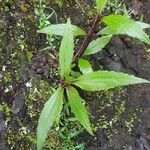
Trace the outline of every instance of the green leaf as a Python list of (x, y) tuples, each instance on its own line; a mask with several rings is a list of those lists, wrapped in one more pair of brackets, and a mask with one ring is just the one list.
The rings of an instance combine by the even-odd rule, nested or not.
[(145, 29), (150, 28), (150, 25), (142, 22), (136, 21), (137, 25), (138, 25), (143, 29)]
[(50, 98), (45, 104), (43, 109), (40, 115), (39, 122), (38, 120), (37, 135), (37, 149), (40, 150), (41, 150), (44, 145), (44, 143), (48, 134), (48, 133), (54, 122), (57, 118), (58, 116), (59, 118), (62, 109), (63, 101), (63, 89), (59, 88)]
[(143, 30), (147, 28), (150, 28), (150, 25), (136, 21), (131, 20), (131, 19), (126, 16), (120, 15), (110, 15), (102, 18), (102, 22), (104, 22), (107, 26), (107, 27), (100, 31), (98, 34), (105, 34), (122, 35), (124, 34), (130, 36), (134, 38), (136, 38), (148, 44), (150, 44), (150, 39), (149, 37)]
[(75, 77), (76, 78), (81, 76), (82, 74), (79, 72), (71, 70), (71, 76)]
[(59, 53), (59, 61), (60, 71), (60, 75), (62, 79), (66, 79), (69, 75), (71, 71), (71, 65), (73, 56), (74, 42), (73, 36), (71, 28), (72, 28), (71, 25), (70, 19), (68, 19), (66, 28), (65, 29), (65, 30), (62, 41), (60, 46)]
[(101, 13), (105, 7), (107, 2), (107, 0), (96, 0), (96, 7), (98, 12)]
[[(65, 29), (67, 25), (68, 24), (52, 24), (54, 25), (49, 25), (49, 26), (44, 28), (40, 30), (38, 30), (38, 33), (46, 33), (44, 34), (53, 35), (51, 34), (56, 35), (63, 36)], [(71, 31), (72, 31), (74, 36), (81, 35), (86, 35), (85, 31), (84, 31), (78, 27), (74, 25), (71, 25)]]
[(132, 84), (145, 83), (149, 83), (149, 81), (136, 77), (135, 76), (121, 73), (119, 73), (111, 71), (95, 71), (95, 72), (83, 75), (75, 80), (73, 83), (75, 85), (79, 87), (84, 90), (96, 91), (105, 90), (106, 90), (120, 86), (130, 85)]
[(93, 72), (93, 70), (90, 64), (87, 60), (83, 59), (80, 58), (78, 61), (78, 66), (80, 70), (83, 74), (85, 74)]
[(98, 52), (102, 50), (108, 43), (111, 39), (112, 37), (112, 35), (106, 35), (108, 36), (103, 36), (99, 38), (97, 38), (97, 39), (92, 41), (87, 48), (84, 54), (85, 55), (90, 55)]
[(82, 143), (78, 145), (74, 148), (80, 150), (84, 150), (85, 146), (85, 143)]
[(93, 134), (90, 124), (88, 114), (86, 108), (83, 104), (82, 101), (83, 101), (81, 97), (79, 95), (75, 88), (74, 88), (70, 86), (70, 87), (67, 88), (67, 94), (69, 102), (71, 109), (71, 110), (75, 115), (78, 120), (91, 135), (93, 135)]

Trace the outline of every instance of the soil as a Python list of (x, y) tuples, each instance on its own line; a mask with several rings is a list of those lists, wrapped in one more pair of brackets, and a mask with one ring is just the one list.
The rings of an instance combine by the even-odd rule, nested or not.
[[(57, 67), (57, 62), (54, 58), (53, 60), (47, 53), (39, 51), (45, 47), (45, 36), (37, 34), (36, 32), (38, 28), (38, 19), (33, 11), (37, 4), (35, 1), (21, 0), (15, 0), (13, 1), (0, 1), (0, 75), (0, 141), (0, 150), (6, 150), (13, 149), (17, 150), (32, 149), (36, 149), (34, 142), (38, 117), (44, 103), (49, 95), (49, 85), (56, 86), (58, 82)], [(82, 93), (82, 96), (87, 99), (87, 103), (90, 111), (93, 124), (98, 124), (101, 120), (102, 116), (105, 115), (107, 121), (111, 120), (116, 107), (119, 108), (125, 103), (125, 110), (119, 116), (114, 124), (108, 128), (101, 126), (98, 127), (94, 138), (84, 131), (76, 140), (86, 142), (85, 150), (150, 150), (150, 85), (141, 85), (131, 86), (122, 89), (110, 91), (109, 93), (113, 93), (109, 98), (108, 93), (98, 93), (94, 95), (93, 93)], [(150, 53), (145, 51), (150, 47), (130, 38), (123, 36), (118, 36), (113, 38), (107, 47), (100, 53), (93, 55), (89, 59), (93, 65), (94, 70), (102, 69), (128, 73), (150, 80)], [(92, 5), (92, 1), (82, 1), (74, 2), (67, 2), (71, 5), (65, 5), (60, 8), (58, 5), (54, 4), (53, 5), (58, 15), (58, 22), (64, 22), (68, 15), (71, 17), (73, 23), (88, 30), (87, 29), (90, 24), (91, 18), (87, 16), (86, 11), (89, 11), (89, 5)], [(150, 23), (150, 0), (130, 0), (132, 1), (125, 0), (126, 5), (133, 11), (132, 16), (138, 20), (143, 13), (145, 23)], [(34, 95), (34, 100), (30, 101), (31, 94), (29, 95), (30, 91), (33, 90), (30, 86), (30, 81), (35, 90), (42, 90), (37, 88), (43, 88), (42, 94), (38, 95)], [(110, 103), (115, 107), (107, 107), (104, 112), (99, 112), (100, 107), (104, 101), (105, 105), (109, 101), (110, 97), (114, 102)], [(58, 57), (57, 49), (53, 52), (56, 58)], [(44, 84), (38, 83), (43, 79), (48, 84)], [(146, 31), (150, 34), (150, 30)]]

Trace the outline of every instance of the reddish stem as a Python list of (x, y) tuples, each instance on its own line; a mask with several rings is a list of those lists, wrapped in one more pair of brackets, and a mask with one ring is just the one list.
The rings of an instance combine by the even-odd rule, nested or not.
[(79, 50), (75, 55), (73, 59), (73, 63), (74, 62), (80, 57), (83, 55), (86, 49), (91, 41), (91, 37), (92, 38), (94, 33), (95, 33), (96, 30), (98, 25), (101, 18), (100, 15), (97, 15), (94, 20), (93, 24), (90, 30), (86, 36)]

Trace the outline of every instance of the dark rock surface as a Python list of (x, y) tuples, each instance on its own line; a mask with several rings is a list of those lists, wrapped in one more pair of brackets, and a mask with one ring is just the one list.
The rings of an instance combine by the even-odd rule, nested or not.
[[(0, 150), (9, 150), (10, 146), (8, 143), (8, 134), (10, 129), (16, 135), (22, 125), (26, 126), (32, 133), (36, 134), (37, 116), (35, 118), (35, 122), (28, 116), (25, 96), (24, 93), (28, 91), (25, 85), (29, 80), (30, 75), (37, 79), (35, 80), (43, 79), (51, 83), (55, 81), (49, 74), (53, 73), (52, 68), (57, 68), (57, 62), (52, 61), (47, 56), (42, 54), (38, 51), (44, 44), (44, 39), (36, 34), (37, 27), (37, 23), (34, 19), (34, 6), (31, 5), (29, 1), (16, 0), (6, 4), (8, 11), (0, 11), (0, 17), (4, 24), (0, 24), (0, 31), (6, 33), (2, 39), (0, 36), (0, 48), (2, 48), (0, 62), (0, 81), (3, 79), (4, 71), (2, 71), (3, 66), (7, 66), (7, 71), (11, 72), (12, 82), (11, 80), (12, 89), (8, 92), (3, 92), (7, 89), (7, 84), (3, 82), (0, 85), (0, 105), (4, 102), (11, 108), (12, 117), (11, 121), (7, 122), (7, 118), (4, 113), (0, 111)], [(79, 140), (86, 142), (86, 150), (150, 150), (150, 85), (138, 85), (128, 87), (125, 97), (127, 105), (126, 112), (135, 111), (139, 112), (138, 118), (134, 126), (132, 134), (130, 134), (124, 129), (126, 128), (122, 122), (123, 118), (120, 119), (118, 130), (118, 133), (113, 133), (112, 141), (110, 143), (105, 135), (106, 133), (105, 129), (98, 129), (95, 138), (86, 133), (82, 134)], [(150, 80), (150, 54), (144, 50), (149, 48), (135, 40), (125, 37), (119, 36), (121, 37), (114, 37), (108, 46), (100, 53), (94, 55), (90, 59), (95, 69), (101, 69), (102, 67), (107, 70), (112, 70), (132, 74)], [(138, 18), (142, 13), (144, 16), (144, 21), (150, 24), (150, 0), (133, 0), (131, 1), (125, 0), (127, 5), (134, 10), (133, 17)], [(71, 15), (71, 18), (76, 25), (88, 27), (85, 21), (89, 18), (83, 13), (82, 16), (80, 11), (74, 11), (71, 7), (56, 9), (59, 17), (63, 15), (66, 16)], [(31, 62), (27, 62), (27, 57), (26, 50), (22, 52), (21, 48), (16, 45), (15, 40), (22, 34), (27, 43), (29, 49), (32, 51), (33, 57)], [(19, 139), (14, 140), (15, 146), (15, 150), (36, 149), (35, 146), (29, 144), (23, 139), (19, 137)], [(17, 23), (21, 23), (19, 21), (26, 23), (25, 31), (17, 26)], [(25, 12), (20, 9), (22, 3), (30, 6)], [(18, 50), (20, 54), (13, 58), (12, 57), (15, 50)], [(0, 8), (4, 7), (4, 3), (0, 0)], [(17, 78), (15, 70), (18, 70), (19, 78), (19, 82)], [(97, 102), (92, 109), (93, 113), (96, 108)], [(39, 108), (41, 104), (39, 102), (36, 107)], [(17, 63), (13, 60), (20, 60)], [(54, 79), (58, 82), (58, 79)]]

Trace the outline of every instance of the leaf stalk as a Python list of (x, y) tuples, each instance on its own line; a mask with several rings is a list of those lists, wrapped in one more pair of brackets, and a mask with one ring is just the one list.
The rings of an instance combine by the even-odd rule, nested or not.
[(101, 19), (101, 16), (99, 15), (98, 14), (95, 18), (92, 26), (85, 38), (79, 50), (75, 55), (73, 59), (73, 63), (74, 62), (83, 55), (86, 49), (91, 41), (91, 40), (93, 36), (96, 31), (98, 25)]

